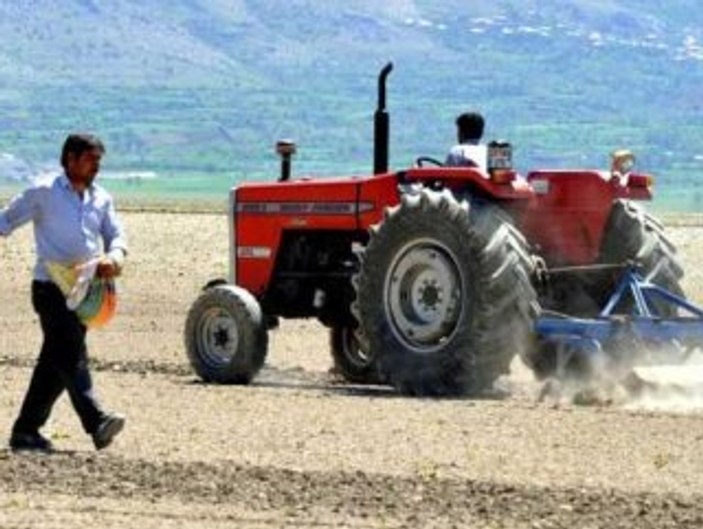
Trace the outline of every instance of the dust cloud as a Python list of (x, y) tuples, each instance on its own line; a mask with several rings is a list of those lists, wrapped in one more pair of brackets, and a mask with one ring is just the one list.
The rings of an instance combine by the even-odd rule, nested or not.
[(501, 389), (511, 394), (511, 398), (533, 400), (547, 405), (564, 406), (604, 406), (635, 411), (646, 411), (682, 414), (703, 414), (703, 353), (699, 349), (685, 363), (677, 365), (657, 365), (639, 366), (627, 375), (610, 373), (602, 374), (598, 381), (559, 380), (553, 379), (537, 381), (530, 370), (521, 362), (514, 362), (511, 368), (511, 375), (500, 381)]
[(633, 396), (632, 400), (625, 405), (626, 409), (656, 411), (678, 413), (703, 413), (703, 354), (699, 351), (685, 363), (680, 365), (669, 365), (637, 367), (634, 372), (644, 383), (639, 392)]

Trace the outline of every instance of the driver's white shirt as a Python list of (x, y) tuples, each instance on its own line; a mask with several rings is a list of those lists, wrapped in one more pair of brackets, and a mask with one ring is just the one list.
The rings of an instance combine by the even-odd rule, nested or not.
[(453, 146), (446, 159), (445, 165), (452, 166), (477, 167), (483, 171), (487, 171), (487, 149), (486, 145), (464, 143)]

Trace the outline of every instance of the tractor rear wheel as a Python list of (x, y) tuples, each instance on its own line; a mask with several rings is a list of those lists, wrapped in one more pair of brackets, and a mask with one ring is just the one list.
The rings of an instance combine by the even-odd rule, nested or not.
[(206, 382), (245, 384), (250, 382), (263, 365), (267, 353), (268, 341), (267, 329), (259, 303), (248, 291), (233, 285), (217, 285), (203, 291), (193, 304), (188, 314), (185, 327), (185, 344), (188, 357), (193, 368), (200, 377)]
[(537, 310), (536, 295), (530, 281), (532, 260), (526, 249), (526, 241), (494, 206), (472, 207), (465, 201), (459, 202), (447, 189), (441, 192), (423, 189), (419, 193), (404, 195), (400, 205), (388, 210), (382, 224), (372, 227), (369, 242), (361, 256), (360, 270), (354, 279), (357, 297), (352, 309), (359, 322), (361, 332), (377, 362), (381, 376), (402, 393), (422, 395), (441, 395), (478, 392), (490, 387), (498, 376), (509, 371), (510, 362), (527, 342)]
[[(683, 298), (685, 295), (680, 283), (684, 272), (677, 256), (677, 249), (665, 234), (663, 224), (636, 203), (625, 200), (620, 200), (614, 203), (606, 228), (600, 258), (602, 263), (618, 263), (629, 259), (635, 261), (640, 267), (641, 274), (652, 282)], [(690, 353), (692, 347), (699, 344), (684, 344), (673, 340), (652, 350), (643, 345), (638, 348), (639, 352), (635, 361), (648, 363), (672, 362), (677, 363), (685, 360)], [(654, 298), (652, 304), (659, 317), (677, 317), (678, 313), (676, 307)], [(607, 300), (612, 289), (610, 281), (604, 285), (607, 290), (602, 299)], [(620, 350), (632, 352), (633, 346), (616, 348)]]
[[(683, 296), (680, 280), (683, 276), (683, 270), (676, 255), (676, 246), (665, 236), (663, 225), (639, 205), (628, 200), (619, 200), (614, 203), (605, 230), (600, 255), (600, 263), (620, 263), (632, 260), (640, 265), (642, 274), (646, 276), (656, 272), (650, 280), (654, 283), (663, 287), (678, 295)], [(609, 281), (605, 281), (599, 293), (604, 303), (612, 292), (614, 278)], [(672, 316), (670, 306), (659, 306), (663, 316)]]
[(374, 358), (368, 351), (368, 346), (361, 346), (355, 327), (348, 325), (338, 325), (330, 328), (330, 348), (334, 363), (334, 369), (347, 381), (360, 384), (380, 384), (380, 379)]

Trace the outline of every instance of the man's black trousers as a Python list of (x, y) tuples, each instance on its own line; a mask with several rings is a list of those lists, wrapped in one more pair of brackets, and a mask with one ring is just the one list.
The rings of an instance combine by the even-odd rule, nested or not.
[(18, 418), (13, 428), (14, 432), (36, 433), (48, 420), (52, 407), (65, 388), (86, 432), (91, 434), (96, 431), (104, 415), (93, 392), (93, 387), (88, 365), (87, 350), (85, 341), (87, 329), (80, 321), (74, 312), (66, 308), (66, 299), (57, 286), (51, 282), (33, 281), (32, 286), (32, 305), (39, 316), (43, 334), (43, 343), (33, 375)]

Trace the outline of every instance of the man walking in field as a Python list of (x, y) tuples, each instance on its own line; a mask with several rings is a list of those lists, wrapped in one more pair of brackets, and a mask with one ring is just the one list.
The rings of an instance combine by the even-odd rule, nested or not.
[(91, 435), (95, 447), (99, 450), (109, 445), (125, 424), (124, 416), (105, 412), (96, 399), (89, 370), (86, 343), (87, 327), (74, 310), (68, 309), (65, 294), (52, 279), (48, 264), (53, 263), (74, 267), (98, 258), (96, 276), (107, 280), (119, 275), (127, 252), (126, 238), (109, 193), (94, 182), (105, 150), (103, 143), (96, 136), (85, 134), (70, 134), (64, 142), (61, 158), (64, 173), (49, 180), (39, 182), (13, 198), (0, 213), (0, 236), (8, 236), (18, 227), (32, 221), (34, 226), (37, 259), (31, 288), (33, 306), (38, 315), (43, 333), (43, 343), (32, 378), (10, 438), (10, 447), (15, 450), (52, 450), (52, 442), (40, 434), (40, 430), (47, 421), (54, 404), (62, 392), (66, 390), (86, 432)]

